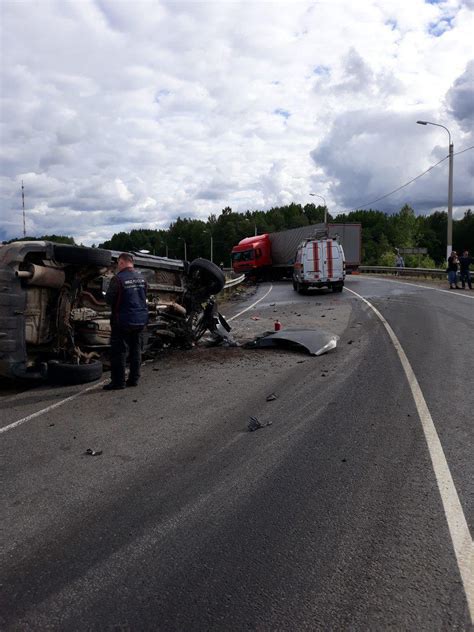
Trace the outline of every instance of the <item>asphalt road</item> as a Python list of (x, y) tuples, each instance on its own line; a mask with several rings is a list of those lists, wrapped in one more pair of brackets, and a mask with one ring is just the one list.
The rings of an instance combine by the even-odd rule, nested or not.
[[(469, 630), (471, 622), (466, 594), (472, 595), (473, 569), (466, 571), (466, 555), (472, 555), (474, 508), (473, 409), (474, 293), (450, 292), (385, 280), (351, 277), (346, 286), (372, 303), (392, 328), (417, 379), (443, 451), (433, 457), (433, 437), (427, 439), (420, 416), (420, 405), (404, 371), (397, 346), (371, 307), (350, 291), (298, 296), (287, 283), (260, 286), (253, 297), (226, 306), (226, 317), (234, 317), (260, 299), (259, 303), (232, 320), (235, 337), (242, 342), (272, 328), (276, 318), (285, 326), (322, 327), (341, 336), (336, 350), (314, 358), (296, 351), (223, 348), (176, 352), (146, 366), (139, 388), (105, 393), (98, 387), (38, 388), (0, 398), (2, 475), (1, 629), (14, 630)], [(454, 484), (450, 489), (437, 468), (443, 456)], [(251, 414), (267, 425), (253, 433), (246, 429)], [(456, 533), (463, 533), (462, 547), (456, 551)], [(100, 456), (86, 456), (86, 449), (103, 450)]]

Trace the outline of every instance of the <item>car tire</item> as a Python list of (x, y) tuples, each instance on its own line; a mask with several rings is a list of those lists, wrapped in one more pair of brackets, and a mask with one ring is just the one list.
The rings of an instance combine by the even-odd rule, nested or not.
[(219, 267), (207, 259), (199, 258), (195, 259), (189, 264), (188, 275), (192, 279), (202, 288), (202, 293), (206, 295), (206, 298), (212, 295), (218, 294), (225, 286), (225, 275)]
[(107, 250), (101, 249), (72, 246), (70, 245), (54, 244), (54, 259), (58, 262), (70, 264), (86, 264), (102, 266), (110, 266), (112, 261), (111, 252)]
[(205, 333), (208, 330), (209, 326), (207, 315), (204, 309), (194, 312), (189, 316), (187, 321), (189, 329), (191, 333), (191, 337), (194, 342), (197, 342)]
[(91, 382), (102, 378), (103, 368), (102, 362), (96, 360), (88, 364), (75, 364), (53, 361), (48, 362), (48, 369), (47, 376), (50, 383), (58, 385), (71, 385)]

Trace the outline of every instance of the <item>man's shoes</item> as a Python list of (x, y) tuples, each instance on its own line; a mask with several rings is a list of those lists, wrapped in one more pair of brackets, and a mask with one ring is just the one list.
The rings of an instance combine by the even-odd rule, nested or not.
[(126, 384), (127, 387), (134, 387), (138, 386), (138, 382), (136, 381), (131, 380), (127, 379)]
[(125, 385), (118, 385), (112, 383), (112, 382), (107, 384), (102, 387), (105, 391), (117, 390), (121, 390), (125, 388)]
[(462, 289), (460, 287), (456, 285), (455, 288), (456, 289)]

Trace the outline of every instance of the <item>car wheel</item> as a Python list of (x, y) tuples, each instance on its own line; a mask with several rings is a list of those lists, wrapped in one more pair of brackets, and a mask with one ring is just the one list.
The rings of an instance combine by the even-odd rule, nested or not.
[(188, 276), (197, 287), (197, 292), (205, 298), (218, 293), (225, 287), (225, 275), (219, 267), (210, 261), (202, 258), (198, 258), (189, 263)]
[(59, 385), (69, 385), (80, 384), (94, 381), (102, 378), (103, 368), (102, 361), (93, 361), (88, 364), (75, 364), (53, 361), (48, 362), (48, 370), (47, 374), (49, 382)]
[(112, 261), (111, 255), (110, 251), (101, 249), (72, 246), (70, 245), (54, 244), (54, 258), (57, 262), (72, 264), (88, 264), (101, 266), (110, 266)]
[(193, 341), (197, 342), (204, 334), (208, 330), (209, 326), (207, 315), (204, 309), (193, 312), (188, 318), (187, 320)]

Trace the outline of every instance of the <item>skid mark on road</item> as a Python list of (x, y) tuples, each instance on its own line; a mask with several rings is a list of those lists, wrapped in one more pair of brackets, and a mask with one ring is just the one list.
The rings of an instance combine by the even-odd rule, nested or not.
[(457, 562), (465, 592), (471, 619), (474, 623), (474, 544), (469, 529), (439, 437), (426, 402), (416, 377), (402, 346), (392, 328), (377, 308), (361, 295), (346, 287), (345, 289), (353, 294), (365, 303), (373, 310), (384, 326), (396, 350), (408, 381), (422, 425), (442, 502)]

